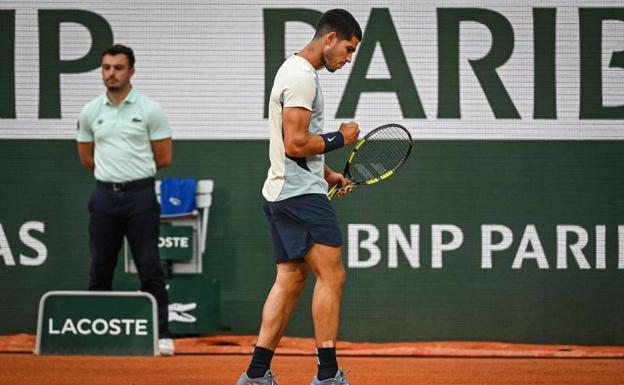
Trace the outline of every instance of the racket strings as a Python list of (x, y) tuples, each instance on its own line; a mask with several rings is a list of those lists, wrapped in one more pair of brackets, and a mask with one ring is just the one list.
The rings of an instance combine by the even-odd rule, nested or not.
[(408, 132), (401, 127), (390, 125), (371, 133), (362, 146), (355, 154), (354, 158), (351, 163), (350, 170), (351, 178), (356, 181), (362, 182), (383, 176), (390, 171), (393, 171), (400, 166), (408, 155), (411, 147), (411, 138)]

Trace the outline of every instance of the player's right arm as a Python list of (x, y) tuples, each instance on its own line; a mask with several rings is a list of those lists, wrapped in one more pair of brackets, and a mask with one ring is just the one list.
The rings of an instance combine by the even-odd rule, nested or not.
[(309, 128), (312, 112), (312, 107), (317, 91), (316, 74), (311, 70), (296, 69), (282, 75), (280, 82), (283, 86), (280, 96), (280, 102), (283, 108), (282, 113), (282, 124), (283, 138), (286, 154), (292, 157), (306, 157), (321, 154), (355, 142), (359, 134), (359, 129), (356, 122), (342, 123), (339, 131), (327, 133), (321, 135), (310, 133)]
[(90, 109), (93, 103), (93, 102), (86, 105), (81, 111), (78, 124), (77, 141), (77, 149), (80, 162), (89, 170), (93, 172), (95, 168), (94, 157), (94, 149), (95, 147), (93, 130), (91, 126)]
[(95, 167), (94, 158), (94, 142), (78, 142), (77, 145), (79, 158), (81, 163), (90, 171), (94, 171)]
[[(321, 135), (310, 133), (308, 130), (311, 117), (311, 111), (302, 107), (285, 107), (283, 111), (282, 120), (284, 136), (284, 144), (287, 155), (294, 157), (304, 157), (321, 154), (326, 152), (326, 145), (325, 141)], [(360, 131), (357, 123), (352, 121), (347, 123), (342, 123), (338, 132), (343, 136), (345, 145), (354, 143), (357, 139)], [(332, 133), (329, 132), (327, 140), (337, 140), (332, 138)], [(340, 135), (336, 132), (335, 135)]]
[(320, 154), (325, 150), (325, 143), (322, 138), (318, 135), (313, 134), (308, 131), (311, 115), (311, 111), (302, 107), (285, 107), (282, 116), (282, 121), (284, 137), (284, 143), (286, 154), (292, 157), (305, 157)]

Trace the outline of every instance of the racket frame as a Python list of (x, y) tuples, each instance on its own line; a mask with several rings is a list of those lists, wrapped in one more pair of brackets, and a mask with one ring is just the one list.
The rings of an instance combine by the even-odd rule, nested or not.
[[(413, 146), (413, 140), (409, 131), (404, 126), (397, 124), (387, 124), (378, 127), (368, 133), (357, 141), (348, 158), (344, 169), (343, 174), (348, 180), (350, 176), (350, 167), (355, 156), (358, 151), (362, 146), (373, 134), (390, 126), (399, 127), (407, 133), (409, 140), (409, 147), (401, 162), (392, 170), (390, 170), (379, 176), (362, 182), (353, 182), (346, 186), (348, 188), (352, 188), (359, 185), (368, 185), (377, 183), (392, 176), (397, 169), (402, 166), (410, 154)], [(329, 199), (332, 199), (336, 194), (339, 189), (338, 185), (334, 185), (328, 193)]]

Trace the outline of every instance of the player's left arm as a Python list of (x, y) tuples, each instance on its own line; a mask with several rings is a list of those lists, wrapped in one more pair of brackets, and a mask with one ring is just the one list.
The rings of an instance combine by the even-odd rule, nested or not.
[(350, 182), (343, 174), (336, 172), (330, 168), (327, 164), (325, 164), (324, 171), (324, 177), (327, 182), (329, 186), (333, 187), (334, 186), (339, 185), (339, 188), (337, 192), (337, 196), (343, 196), (350, 192), (352, 188), (349, 186)]
[(162, 108), (156, 102), (151, 106), (148, 118), (148, 124), (149, 136), (152, 150), (157, 169), (163, 168), (171, 164), (173, 155), (172, 142), (171, 136), (172, 136), (170, 125)]
[(171, 138), (164, 138), (166, 139), (151, 141), (151, 145), (157, 169), (160, 169), (170, 165), (172, 162), (173, 151), (172, 150), (172, 142)]

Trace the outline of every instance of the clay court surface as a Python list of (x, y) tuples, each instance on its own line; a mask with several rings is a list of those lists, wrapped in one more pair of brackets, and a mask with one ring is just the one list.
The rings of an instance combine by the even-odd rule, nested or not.
[[(357, 344), (342, 342), (344, 349), (339, 351), (341, 367), (352, 370), (347, 378), (355, 385), (485, 385), (506, 384), (529, 385), (533, 384), (564, 385), (624, 385), (624, 347), (596, 347), (454, 342), (435, 343)], [(0, 385), (71, 385), (75, 384), (158, 385), (172, 384), (187, 385), (234, 385), (236, 379), (248, 364), (253, 336), (236, 337), (228, 336), (176, 340), (179, 354), (173, 357), (39, 356), (33, 355), (34, 337), (26, 335), (13, 336), (0, 336)], [(278, 374), (277, 379), (280, 385), (308, 385), (315, 372), (312, 340), (286, 337), (279, 348), (272, 367)]]
[[(356, 385), (435, 385), (534, 384), (565, 385), (607, 385), (624, 384), (624, 361), (615, 359), (543, 359), (457, 358), (375, 357), (345, 357), (340, 360), (341, 365), (352, 370), (348, 377)], [(178, 384), (193, 385), (234, 385), (236, 378), (248, 363), (249, 355), (180, 355), (168, 358), (35, 356), (24, 354), (0, 354), (0, 384), (49, 385), (147, 384), (152, 385)], [(313, 356), (278, 356), (274, 360), (274, 369), (278, 374), (277, 379), (281, 385), (298, 384), (308, 384), (315, 371)]]

